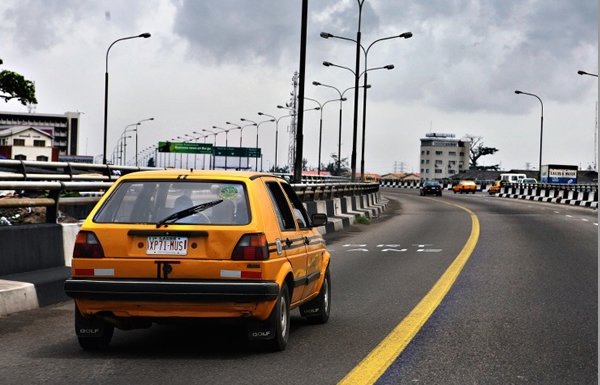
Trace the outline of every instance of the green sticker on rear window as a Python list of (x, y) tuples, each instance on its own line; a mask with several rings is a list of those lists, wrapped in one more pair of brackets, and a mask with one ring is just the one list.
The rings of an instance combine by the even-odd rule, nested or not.
[(238, 190), (233, 186), (226, 186), (222, 187), (219, 193), (219, 197), (222, 199), (227, 200), (233, 200), (238, 198)]

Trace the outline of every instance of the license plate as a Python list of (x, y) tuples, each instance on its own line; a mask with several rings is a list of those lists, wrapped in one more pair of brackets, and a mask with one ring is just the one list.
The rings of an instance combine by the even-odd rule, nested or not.
[(166, 236), (149, 236), (147, 239), (147, 248), (146, 253), (149, 255), (163, 254), (170, 255), (187, 255), (188, 243), (188, 237)]

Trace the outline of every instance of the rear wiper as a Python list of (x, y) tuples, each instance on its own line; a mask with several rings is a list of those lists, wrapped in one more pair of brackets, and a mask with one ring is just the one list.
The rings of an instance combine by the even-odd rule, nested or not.
[(181, 219), (203, 211), (220, 203), (224, 201), (221, 199), (193, 206), (176, 212), (172, 214), (157, 222), (156, 227), (160, 228), (161, 225), (175, 222)]

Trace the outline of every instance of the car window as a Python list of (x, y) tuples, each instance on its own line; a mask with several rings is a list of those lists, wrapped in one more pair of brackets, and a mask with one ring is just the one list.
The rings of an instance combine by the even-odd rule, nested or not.
[(280, 184), (276, 182), (267, 182), (266, 184), (272, 200), (276, 216), (281, 230), (295, 230), (296, 228), (294, 217), (285, 196), (285, 194), (280, 186)]
[(293, 189), (289, 184), (285, 183), (282, 186), (288, 198), (292, 204), (294, 211), (294, 216), (300, 228), (306, 228), (310, 227), (310, 222), (305, 208)]
[(155, 223), (176, 212), (201, 204), (216, 201), (221, 202), (199, 213), (180, 219), (175, 223), (184, 224), (204, 224), (223, 225), (244, 224), (248, 223), (250, 216), (248, 209), (246, 188), (243, 183), (225, 181), (153, 181), (125, 181), (119, 184), (93, 218), (93, 222), (104, 223)]

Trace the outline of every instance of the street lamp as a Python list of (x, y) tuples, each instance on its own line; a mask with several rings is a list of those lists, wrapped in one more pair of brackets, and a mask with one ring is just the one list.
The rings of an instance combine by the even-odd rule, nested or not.
[(148, 38), (152, 35), (149, 33), (143, 33), (139, 35), (126, 37), (118, 39), (111, 43), (107, 50), (106, 54), (105, 65), (105, 79), (104, 116), (104, 123), (103, 158), (103, 164), (107, 163), (106, 153), (107, 147), (107, 119), (108, 97), (108, 81), (109, 77), (108, 72), (108, 58), (109, 52), (113, 45), (120, 41), (132, 39), (137, 38)]
[[(316, 86), (321, 86), (334, 89), (338, 92), (340, 102), (339, 115), (339, 124), (338, 147), (338, 159), (337, 164), (338, 174), (340, 173), (341, 167), (341, 152), (342, 130), (342, 102), (345, 100), (344, 95), (347, 91), (355, 89), (352, 87), (347, 88), (343, 91), (341, 91), (336, 87), (318, 82), (313, 80), (312, 84)], [(363, 87), (370, 88), (371, 86), (370, 84), (365, 86), (360, 86)]]
[[(212, 128), (220, 130), (220, 132), (225, 132), (226, 139), (225, 148), (226, 146), (225, 163), (225, 170), (227, 170), (228, 164), (228, 158), (227, 154), (228, 148), (228, 132), (232, 129), (227, 129), (216, 126), (213, 125)], [(213, 160), (213, 167), (215, 167), (216, 157), (214, 157)]]
[[(277, 105), (277, 108), (280, 109), (285, 109), (289, 111), (290, 112), (288, 116), (293, 116), (297, 113), (296, 112), (294, 108), (281, 105)], [(320, 110), (320, 107), (313, 107), (315, 108), (305, 109), (304, 108), (303, 112), (308, 111), (316, 110)], [(278, 121), (277, 119), (276, 126), (276, 130)], [(277, 132), (276, 133), (277, 135)]]
[(153, 118), (150, 118), (141, 120), (136, 124), (135, 133), (136, 149), (135, 166), (138, 167), (138, 129), (142, 122), (147, 121), (151, 121), (155, 119)]
[(543, 103), (540, 97), (534, 94), (525, 92), (518, 90), (514, 90), (515, 94), (521, 94), (530, 96), (534, 97), (538, 99), (541, 105), (540, 132), (540, 141), (539, 162), (539, 169), (538, 167), (539, 175), (539, 180), (541, 183), (541, 174), (542, 156), (542, 152), (543, 130)]
[[(256, 147), (258, 150), (259, 146), (259, 129), (262, 124), (268, 122), (275, 122), (275, 118), (273, 117), (269, 119), (256, 123)], [(258, 171), (258, 157), (256, 157), (255, 162), (255, 171)], [(261, 172), (262, 170), (262, 160), (263, 156), (262, 151), (260, 151), (261, 167)], [(245, 119), (243, 118), (240, 120), (245, 121), (250, 121), (252, 120)], [(265, 115), (259, 112), (258, 114), (261, 115)]]
[[(356, 164), (356, 148), (358, 117), (358, 92), (360, 60), (360, 49), (362, 49), (365, 57), (365, 70), (363, 73), (365, 74), (364, 85), (367, 86), (367, 58), (369, 49), (377, 42), (396, 38), (402, 38), (407, 39), (413, 36), (412, 32), (405, 32), (401, 34), (378, 39), (372, 42), (366, 50), (362, 45), (360, 40), (361, 36), (360, 30), (362, 7), (364, 0), (358, 0), (359, 9), (358, 30), (356, 40), (349, 38), (338, 36), (325, 32), (321, 32), (320, 36), (325, 39), (334, 38), (350, 41), (356, 43), (356, 70), (354, 71), (355, 81), (355, 94), (354, 113), (353, 136), (353, 143), (351, 167), (352, 169), (352, 182), (355, 178)], [(361, 180), (364, 175), (364, 147), (365, 125), (365, 113), (367, 92), (365, 86), (364, 90), (363, 103), (363, 133), (362, 148), (361, 171)]]
[[(355, 89), (354, 108), (353, 129), (353, 141), (351, 159), (351, 171), (352, 169), (351, 181), (355, 181), (356, 161), (357, 128), (358, 126), (358, 102), (359, 104), (358, 95), (359, 82), (360, 60), (361, 36), (361, 30), (362, 8), (365, 0), (357, 0), (359, 9), (358, 18), (358, 25), (356, 39), (356, 59), (354, 75), (355, 81), (354, 87)], [(321, 33), (320, 36), (326, 38), (335, 37), (334, 35), (327, 33)]]
[[(256, 113), (260, 116), (266, 116), (272, 119), (269, 120), (272, 121), (276, 123), (275, 147), (274, 162), (275, 160), (274, 167), (278, 166), (277, 165), (277, 154), (278, 134), (278, 123), (279, 119), (283, 117), (277, 118), (275, 116), (263, 113), (263, 112)], [(263, 171), (262, 158), (262, 152), (261, 155), (261, 171)]]
[[(340, 106), (342, 102), (347, 100), (346, 98), (334, 99), (328, 100), (322, 103), (314, 99), (306, 97), (304, 97), (305, 99), (310, 100), (318, 104), (319, 105), (320, 113), (319, 137), (318, 152), (318, 175), (320, 175), (321, 169), (321, 154), (322, 134), (323, 116), (323, 112), (325, 105), (331, 102), (340, 100)], [(338, 165), (339, 163), (339, 158), (338, 160)]]
[(590, 73), (580, 70), (576, 72), (580, 75), (587, 75), (597, 77), (599, 76), (596, 74)]

